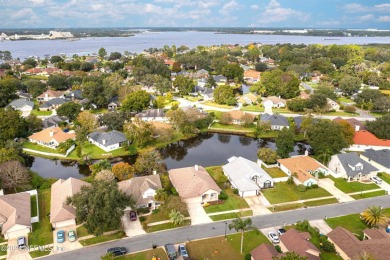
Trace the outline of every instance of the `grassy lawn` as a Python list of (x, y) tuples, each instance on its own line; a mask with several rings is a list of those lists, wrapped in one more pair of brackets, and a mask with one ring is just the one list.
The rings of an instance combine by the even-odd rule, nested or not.
[(34, 109), (34, 110), (31, 111), (31, 114), (33, 114), (37, 116), (48, 116), (52, 115), (53, 111), (39, 111)]
[(271, 204), (275, 204), (287, 202), (317, 198), (329, 196), (333, 196), (328, 192), (321, 188), (317, 188), (309, 189), (304, 192), (299, 192), (296, 187), (296, 185), (291, 185), (286, 182), (279, 182), (274, 184), (275, 188), (266, 189), (262, 191), (263, 194)]
[(5, 243), (4, 247), (0, 247), (0, 256), (8, 255), (7, 254), (7, 250), (6, 246), (7, 246)]
[[(243, 111), (254, 112), (264, 112), (265, 110), (263, 106), (259, 105), (253, 105), (251, 106), (244, 106), (240, 109)], [(286, 108), (274, 108), (272, 109), (273, 113), (286, 114), (290, 114), (295, 113), (297, 112), (293, 112)]]
[(76, 228), (77, 236), (78, 237), (80, 237), (78, 238), (86, 236), (90, 235), (87, 230), (84, 226), (85, 225), (82, 225)]
[(354, 101), (345, 97), (342, 97), (338, 98), (338, 101), (341, 102), (350, 103), (354, 103)]
[(218, 123), (213, 123), (210, 128), (211, 129), (225, 130), (230, 131), (250, 132), (254, 132), (256, 128), (256, 126), (254, 125), (250, 127), (245, 127), (241, 125), (234, 124), (226, 125)]
[[(109, 152), (106, 152), (102, 149), (90, 143), (86, 143), (83, 148), (82, 150), (82, 154), (85, 155), (89, 156), (90, 158), (97, 159), (109, 158), (123, 156), (129, 155), (129, 151), (126, 151), (124, 148), (120, 148)], [(78, 159), (76, 152), (76, 149), (69, 154), (68, 158), (73, 159)]]
[(359, 182), (348, 182), (342, 178), (335, 178), (332, 176), (329, 177), (334, 181), (334, 183), (335, 187), (342, 191), (342, 192), (347, 193), (359, 192), (363, 190), (364, 191), (368, 190), (379, 189), (380, 187), (374, 183), (367, 183), (367, 184)]
[(249, 211), (245, 211), (234, 213), (230, 213), (217, 215), (211, 216), (210, 217), (213, 221), (217, 221), (229, 219), (234, 219), (240, 217), (245, 217), (252, 216), (253, 214), (252, 210), (247, 210)]
[(203, 98), (200, 96), (184, 96), (184, 98), (192, 102), (195, 102), (200, 100), (201, 99)]
[(39, 222), (32, 224), (33, 233), (29, 233), (29, 239), (28, 237), (29, 244), (34, 245), (44, 245), (53, 243), (52, 227), (50, 223), (50, 218), (48, 214), (50, 213), (50, 202), (51, 192), (50, 188), (45, 190), (38, 190), (38, 197), (39, 213), (40, 211), (39, 218)]
[(277, 212), (284, 211), (292, 210), (302, 208), (304, 207), (304, 204), (302, 203), (290, 203), (292, 204), (279, 205), (268, 207), (269, 210), (273, 212)]
[(83, 246), (87, 246), (100, 243), (109, 241), (114, 240), (120, 239), (126, 236), (124, 232), (123, 231), (119, 231), (109, 235), (104, 235), (91, 238), (83, 240), (79, 240), (79, 241)]
[(103, 114), (108, 112), (108, 109), (106, 108), (102, 108), (100, 109), (95, 109), (89, 110), (91, 113), (96, 114)]
[(43, 152), (52, 153), (62, 154), (57, 149), (45, 147), (46, 146), (39, 145), (35, 143), (27, 142), (26, 141), (23, 145), (23, 149), (24, 148), (30, 149)]
[(245, 200), (239, 196), (233, 193), (232, 189), (225, 189), (226, 194), (228, 195), (228, 199), (222, 204), (215, 205), (211, 205), (206, 207), (204, 207), (206, 213), (212, 213), (226, 211), (238, 209), (249, 208), (249, 207)]
[(264, 166), (262, 166), (263, 171), (264, 170), (273, 178), (287, 177), (287, 175), (281, 170), (277, 167), (267, 168)]
[(381, 179), (389, 184), (390, 184), (390, 174), (385, 173), (381, 173), (381, 175), (379, 176)]
[(351, 197), (357, 200), (360, 199), (370, 198), (373, 197), (386, 195), (384, 190), (379, 190), (381, 191), (377, 191), (365, 193), (353, 195), (351, 195)]
[(233, 108), (233, 106), (223, 105), (217, 104), (213, 102), (208, 101), (204, 101), (206, 102), (201, 103), (207, 106), (217, 107), (220, 108), (224, 108), (229, 109)]
[(181, 224), (183, 225), (178, 226), (174, 226), (174, 224), (172, 223), (168, 223), (147, 227), (146, 232), (150, 233), (151, 232), (155, 232), (169, 229), (178, 228), (190, 225), (190, 220), (186, 220)]
[(157, 249), (153, 249), (136, 253), (123, 256), (116, 257), (115, 259), (120, 260), (139, 260), (152, 259), (153, 256), (157, 257), (162, 260), (168, 260), (167, 256), (164, 249), (162, 248), (155, 248)]
[(334, 112), (328, 112), (323, 114), (323, 115), (330, 116), (350, 116), (359, 115), (359, 113), (350, 113), (342, 111), (338, 111)]
[[(249, 253), (255, 248), (261, 244), (266, 243), (266, 244), (270, 244), (270, 242), (262, 233), (257, 230), (251, 230), (253, 231), (246, 232), (244, 236), (244, 240), (243, 253), (244, 255)], [(240, 252), (241, 233), (237, 233), (228, 236), (228, 241), (234, 249), (238, 252)]]
[(161, 221), (170, 220), (169, 215), (172, 209), (174, 209), (178, 210), (186, 217), (190, 216), (187, 209), (187, 205), (183, 202), (181, 200), (179, 196), (170, 196), (166, 199), (165, 203), (160, 206), (158, 210), (147, 216), (145, 217), (147, 218), (145, 222), (148, 223), (160, 222)]
[(37, 216), (37, 197), (38, 196), (34, 195), (30, 197), (31, 211), (31, 217), (33, 217)]
[(351, 214), (353, 215), (349, 215), (333, 218), (329, 218), (325, 220), (328, 225), (333, 229), (334, 229), (339, 226), (341, 226), (346, 229), (357, 235), (361, 240), (363, 236), (363, 230), (367, 228), (368, 227), (360, 218), (360, 214)]
[[(47, 249), (48, 250), (44, 249), (46, 250), (37, 250), (29, 252), (30, 256), (33, 258), (42, 257), (47, 255), (50, 254), (51, 250)], [(51, 248), (53, 248), (52, 246)]]
[(328, 198), (330, 199), (325, 199), (312, 201), (304, 202), (304, 205), (308, 207), (310, 207), (324, 205), (338, 203), (338, 200), (335, 198)]
[(224, 113), (222, 111), (210, 110), (205, 110), (205, 112), (212, 113), (214, 113), (215, 117), (215, 119), (219, 119), (218, 120), (222, 117), (220, 116)]

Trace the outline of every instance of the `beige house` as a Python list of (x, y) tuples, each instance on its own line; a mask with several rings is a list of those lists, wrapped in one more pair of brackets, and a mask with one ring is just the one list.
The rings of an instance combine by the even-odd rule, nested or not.
[(135, 201), (135, 206), (138, 208), (150, 208), (154, 209), (160, 204), (153, 199), (155, 195), (157, 190), (162, 188), (160, 177), (158, 174), (148, 176), (136, 177), (126, 180), (119, 182), (118, 185), (119, 190), (123, 191), (127, 196), (131, 196)]
[(173, 169), (169, 171), (169, 177), (173, 185), (183, 201), (187, 203), (204, 203), (218, 200), (218, 195), (220, 194), (221, 190), (216, 183), (208, 173), (202, 166), (195, 165), (194, 167), (189, 167), (183, 168)]
[(83, 186), (89, 186), (90, 184), (84, 181), (70, 177), (66, 180), (60, 179), (54, 183), (51, 187), (51, 195), (50, 218), (50, 222), (54, 228), (76, 225), (76, 210), (73, 206), (66, 203), (68, 197), (71, 197), (79, 192)]
[(56, 148), (59, 144), (68, 140), (69, 139), (73, 139), (73, 141), (76, 137), (77, 136), (73, 133), (67, 132), (63, 132), (63, 130), (59, 127), (55, 127), (51, 128), (47, 128), (28, 137), (30, 142), (45, 146), (51, 148)]
[(26, 192), (12, 194), (0, 196), (0, 221), (1, 233), (4, 235), (5, 239), (9, 239), (16, 238), (20, 236), (26, 236), (32, 230), (31, 219), (31, 213), (30, 194)]

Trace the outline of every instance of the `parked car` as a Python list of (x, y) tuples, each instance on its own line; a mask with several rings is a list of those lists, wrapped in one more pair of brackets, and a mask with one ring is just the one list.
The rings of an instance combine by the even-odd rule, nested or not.
[(277, 232), (279, 235), (280, 236), (284, 234), (285, 232), (286, 234), (286, 230), (283, 228), (281, 228), (277, 230)]
[(107, 251), (107, 253), (111, 253), (115, 256), (125, 255), (127, 253), (127, 249), (124, 247), (112, 247), (114, 248), (109, 248)]
[(177, 258), (177, 253), (173, 244), (167, 244), (164, 246), (169, 259), (172, 260), (173, 260)]
[(65, 232), (64, 230), (60, 230), (58, 231), (57, 232), (57, 243), (63, 243), (65, 240)]
[(181, 244), (178, 246), (178, 251), (180, 256), (186, 257), (190, 257), (188, 255), (187, 249), (186, 251), (185, 245)]
[(18, 237), (17, 242), (18, 248), (23, 249), (27, 247), (26, 238), (26, 237), (21, 236), (23, 237)]
[(134, 211), (130, 211), (129, 216), (130, 214), (130, 220), (132, 221), (136, 221), (137, 219), (137, 213)]
[(382, 183), (382, 179), (380, 179), (380, 178), (376, 176), (372, 176), (371, 178), (370, 176), (370, 180), (377, 184), (381, 184)]
[(72, 242), (76, 241), (76, 235), (75, 231), (71, 230), (69, 231), (68, 232), (68, 237), (70, 242)]
[(270, 238), (271, 242), (276, 244), (280, 242), (279, 238), (277, 234), (274, 232), (272, 231), (268, 233), (268, 237)]

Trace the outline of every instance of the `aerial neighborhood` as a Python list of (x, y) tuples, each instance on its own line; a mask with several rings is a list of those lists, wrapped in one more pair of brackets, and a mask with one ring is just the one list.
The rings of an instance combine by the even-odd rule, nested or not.
[[(94, 258), (108, 259), (123, 254), (124, 259), (180, 259), (389, 259), (390, 253), (390, 96), (390, 49), (384, 45), (339, 45), (269, 44), (251, 43), (191, 47), (174, 45), (147, 49), (140, 53), (107, 52), (103, 46), (95, 53), (69, 56), (64, 54), (15, 59), (9, 51), (0, 51), (0, 259), (18, 259), (74, 257), (88, 246), (95, 248)], [(73, 38), (68, 33), (52, 32), (48, 38)]]

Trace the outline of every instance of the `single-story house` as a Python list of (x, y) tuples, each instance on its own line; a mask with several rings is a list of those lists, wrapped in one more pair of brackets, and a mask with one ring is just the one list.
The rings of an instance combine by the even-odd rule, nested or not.
[(83, 94), (82, 90), (76, 90), (72, 91), (65, 95), (64, 98), (71, 101), (80, 100), (84, 99), (83, 98)]
[(169, 170), (169, 177), (174, 187), (183, 201), (187, 203), (205, 203), (218, 200), (218, 197), (221, 191), (219, 187), (213, 179), (205, 169), (201, 166), (195, 165), (194, 167), (190, 167), (174, 169)]
[(56, 109), (62, 105), (63, 104), (69, 102), (65, 99), (61, 98), (54, 98), (42, 104), (39, 108), (42, 111), (47, 111), (51, 110)]
[(368, 162), (375, 167), (379, 169), (380, 172), (383, 172), (390, 173), (390, 150), (388, 149), (376, 150), (372, 149), (368, 149), (361, 153), (359, 157), (367, 162)]
[(334, 177), (347, 179), (348, 181), (364, 179), (368, 179), (372, 176), (377, 174), (378, 169), (359, 157), (359, 155), (355, 152), (348, 153), (338, 154), (332, 156), (329, 162), (328, 167), (333, 173), (331, 173)]
[(49, 89), (37, 97), (37, 100), (40, 101), (48, 101), (55, 98), (62, 98), (64, 97), (64, 93), (59, 91), (54, 91)]
[(18, 95), (19, 99), (24, 99), (30, 101), (34, 98), (33, 97), (30, 93), (20, 92), (19, 90), (16, 94)]
[(358, 120), (354, 118), (342, 119), (344, 118), (338, 117), (334, 119), (333, 120), (333, 121), (339, 123), (344, 121), (351, 125), (355, 130), (355, 131), (366, 130), (367, 130), (367, 128), (363, 122)]
[(204, 69), (201, 69), (195, 72), (195, 77), (198, 78), (207, 78), (209, 76), (209, 72), (208, 71)]
[(68, 132), (63, 132), (63, 130), (59, 127), (53, 127), (51, 128), (47, 128), (35, 133), (32, 135), (28, 137), (29, 141), (35, 143), (52, 148), (56, 148), (59, 144), (68, 140), (68, 139), (72, 139), (74, 140), (76, 136), (74, 133)]
[(313, 245), (310, 241), (311, 236), (310, 236), (309, 232), (298, 232), (296, 229), (292, 228), (285, 233), (279, 237), (281, 250), (284, 252), (294, 252), (302, 257), (306, 257), (311, 260), (317, 259), (320, 260), (320, 255), (321, 251), (317, 247)]
[(217, 76), (213, 76), (214, 81), (215, 81), (218, 86), (223, 85), (225, 85), (227, 82), (227, 78), (225, 76), (219, 75), (215, 75)]
[(13, 100), (9, 105), (8, 103), (7, 108), (10, 107), (11, 107), (15, 110), (17, 110), (21, 112), (23, 117), (27, 117), (30, 114), (34, 107), (34, 102), (26, 99), (15, 99), (17, 100)]
[(159, 204), (159, 202), (155, 201), (154, 197), (157, 190), (162, 188), (162, 183), (161, 185), (160, 177), (157, 173), (153, 175), (137, 177), (130, 178), (131, 179), (118, 182), (118, 188), (128, 196), (130, 196), (134, 199), (136, 208), (148, 208), (155, 209)]
[(59, 127), (59, 124), (62, 122), (70, 123), (68, 118), (64, 116), (52, 115), (52, 116), (45, 118), (42, 122), (43, 128)]
[(241, 104), (245, 104), (250, 105), (257, 103), (257, 96), (252, 93), (248, 93), (238, 98), (237, 102)]
[(253, 114), (252, 114), (244, 112), (240, 110), (232, 110), (230, 111), (225, 113), (228, 113), (232, 119), (232, 123), (235, 124), (240, 124), (242, 123), (241, 120), (244, 115), (248, 114), (253, 117), (253, 121), (255, 117)]
[(111, 110), (116, 110), (120, 105), (119, 100), (118, 102), (118, 97), (114, 97), (110, 102), (108, 105), (108, 109)]
[(271, 123), (270, 124), (271, 130), (281, 130), (284, 128), (289, 128), (289, 122), (287, 118), (282, 115), (278, 114), (271, 114), (265, 113), (260, 115), (260, 121), (267, 122)]
[(135, 117), (140, 119), (143, 121), (148, 122), (152, 121), (165, 122), (169, 122), (169, 119), (165, 116), (165, 112), (161, 109), (147, 109), (149, 110), (144, 110), (141, 112), (135, 115)]
[(280, 253), (276, 250), (274, 245), (262, 243), (264, 244), (262, 244), (251, 251), (251, 260), (273, 260), (277, 257), (282, 255), (282, 253)]
[(5, 239), (9, 239), (16, 238), (20, 236), (26, 236), (32, 230), (31, 219), (31, 209), (30, 194), (26, 192), (18, 193), (0, 196), (0, 222), (1, 232)]
[(282, 108), (286, 107), (286, 100), (279, 97), (274, 96), (270, 96), (268, 97), (263, 99), (262, 103), (264, 107), (268, 106), (272, 106), (274, 108)]
[(260, 194), (261, 189), (273, 187), (273, 178), (268, 175), (257, 163), (253, 162), (242, 157), (235, 157), (235, 156), (228, 159), (228, 163), (222, 167), (224, 173), (228, 178), (231, 184), (234, 188), (238, 189), (238, 193), (241, 197), (245, 197), (256, 196)]
[(277, 162), (279, 168), (289, 176), (294, 176), (298, 183), (308, 186), (318, 183), (316, 175), (321, 172), (325, 175), (329, 174), (329, 170), (323, 165), (314, 159), (306, 155), (298, 155), (300, 156), (289, 157), (291, 158), (279, 159)]
[(84, 181), (71, 177), (66, 180), (60, 179), (51, 185), (51, 191), (50, 216), (50, 222), (54, 228), (58, 228), (67, 226), (76, 225), (76, 209), (71, 205), (67, 205), (67, 198), (71, 197), (79, 192), (83, 186), (89, 186), (90, 184)]
[(363, 151), (369, 149), (379, 150), (384, 149), (389, 149), (390, 147), (390, 140), (385, 140), (377, 138), (375, 135), (365, 130), (362, 130), (355, 132), (353, 139), (354, 144), (350, 146), (349, 150), (359, 151)]
[(88, 141), (93, 144), (99, 147), (105, 151), (107, 152), (118, 149), (124, 144), (128, 144), (128, 140), (124, 134), (118, 131), (114, 130), (113, 130), (109, 132), (102, 132), (104, 133), (98, 132), (96, 131), (88, 135)]
[(340, 105), (335, 101), (328, 98), (326, 99), (327, 101), (327, 105), (329, 112), (330, 110), (334, 110), (336, 111), (340, 110)]
[(254, 70), (249, 69), (249, 70), (244, 71), (243, 79), (251, 83), (255, 83), (259, 81), (260, 81), (261, 73), (261, 72)]
[(365, 253), (369, 253), (370, 256), (374, 259), (381, 260), (385, 260), (389, 259), (390, 251), (390, 237), (384, 230), (372, 229), (366, 229), (363, 231), (364, 237), (369, 239), (359, 240), (356, 236), (349, 231), (344, 228), (339, 226), (327, 234), (329, 241), (335, 245), (336, 252), (340, 255), (342, 259), (359, 259), (359, 257)]

